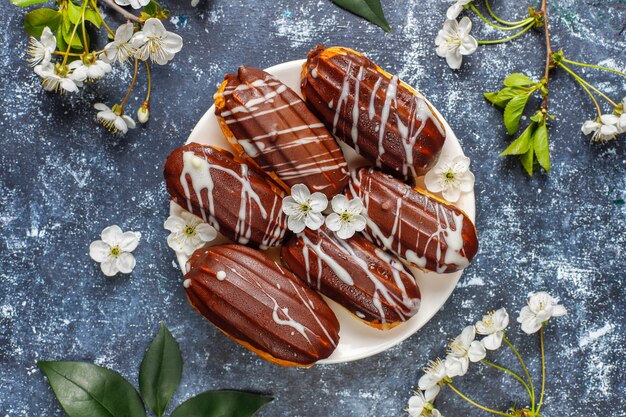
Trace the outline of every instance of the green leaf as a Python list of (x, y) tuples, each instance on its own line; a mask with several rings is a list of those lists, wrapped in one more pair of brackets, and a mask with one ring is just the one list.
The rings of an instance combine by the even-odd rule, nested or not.
[(274, 399), (271, 397), (248, 393), (235, 391), (207, 391), (185, 401), (172, 412), (171, 417), (251, 417), (264, 405)]
[(81, 21), (82, 11), (82, 7), (75, 4), (71, 1), (67, 1), (68, 10), (67, 8), (68, 12), (69, 19), (72, 24), (76, 24), (80, 22)]
[(387, 32), (391, 32), (391, 28), (384, 15), (380, 0), (332, 0), (333, 3), (377, 25)]
[(483, 94), (484, 98), (494, 105), (494, 106), (503, 107), (503, 106), (500, 101), (497, 100), (498, 92), (487, 92)]
[(513, 73), (506, 77), (503, 83), (505, 86), (512, 87), (523, 87), (530, 86), (535, 84), (535, 82), (525, 75), (520, 73)]
[(25, 7), (46, 2), (49, 0), (11, 0), (11, 4), (21, 7)]
[(177, 388), (181, 378), (183, 362), (180, 350), (178, 344), (165, 325), (161, 323), (159, 332), (152, 342), (145, 354), (140, 367), (139, 380), (140, 391), (143, 399), (149, 408), (159, 417), (161, 417), (167, 408), (170, 399)]
[(515, 96), (509, 101), (505, 108), (504, 113), (504, 123), (506, 127), (509, 134), (513, 134), (517, 131), (519, 126), (519, 122), (530, 96), (529, 94), (524, 94)]
[(550, 171), (550, 165), (549, 142), (548, 131), (546, 123), (541, 123), (533, 135), (534, 139), (534, 148), (536, 157), (540, 165), (548, 172)]
[(99, 13), (90, 8), (88, 8), (85, 12), (85, 20), (91, 22), (95, 27), (100, 28), (102, 24), (102, 19)]
[(499, 156), (514, 155), (521, 155), (527, 152), (531, 145), (531, 139), (536, 123), (531, 123), (518, 138), (513, 141)]
[(137, 392), (132, 385), (116, 372), (102, 367), (82, 362), (63, 361), (53, 362), (41, 361), (36, 364), (47, 377), (52, 390), (66, 413), (70, 417), (145, 417), (146, 413), (142, 402)]
[(532, 143), (528, 151), (524, 154), (520, 156), (520, 160), (523, 167), (530, 176), (534, 175), (533, 174), (534, 166), (534, 151)]
[(24, 27), (26, 32), (30, 35), (35, 37), (39, 37), (42, 35), (43, 29), (47, 26), (53, 31), (57, 30), (61, 21), (61, 14), (56, 10), (48, 8), (41, 8), (32, 11), (26, 14), (24, 20)]

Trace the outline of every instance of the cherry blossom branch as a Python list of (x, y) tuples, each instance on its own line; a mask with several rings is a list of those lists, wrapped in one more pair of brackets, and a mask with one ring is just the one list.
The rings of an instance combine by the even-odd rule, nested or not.
[(132, 21), (139, 23), (141, 23), (140, 22), (139, 18), (135, 15), (129, 12), (117, 4), (116, 4), (114, 0), (100, 0), (105, 3), (112, 9), (119, 13), (125, 18)]
[(454, 392), (463, 399), (472, 405), (484, 411), (497, 415), (506, 416), (510, 416), (510, 414), (509, 414), (492, 409), (482, 405), (472, 400), (465, 395), (450, 383), (446, 385)]
[[(550, 70), (553, 66), (553, 55), (550, 36), (548, 19), (547, 8), (547, 0), (542, 0), (541, 12), (543, 16), (544, 28), (545, 35), (546, 55), (546, 60), (544, 76), (545, 82), (544, 88), (548, 88)], [(542, 111), (547, 115), (548, 99), (548, 94), (544, 94), (543, 100), (541, 106)]]
[(519, 352), (511, 342), (506, 337), (503, 337), (503, 341), (511, 348), (518, 359), (528, 381), (531, 391), (531, 408), (534, 409), (535, 407), (535, 391), (534, 386), (527, 367), (524, 361)]

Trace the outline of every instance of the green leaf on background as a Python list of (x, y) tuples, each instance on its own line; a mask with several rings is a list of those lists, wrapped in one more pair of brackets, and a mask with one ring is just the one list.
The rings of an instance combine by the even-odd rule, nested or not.
[(145, 6), (144, 6), (143, 10), (140, 14), (139, 19), (143, 22), (150, 18), (156, 18), (161, 20), (165, 20), (169, 17), (170, 11), (162, 7), (158, 2), (152, 0)]
[(514, 155), (521, 155), (526, 153), (529, 149), (531, 145), (531, 139), (536, 125), (535, 123), (531, 123), (518, 138), (513, 141), (504, 151), (499, 154), (499, 156)]
[(47, 377), (54, 394), (69, 417), (145, 417), (146, 415), (144, 407), (139, 395), (132, 385), (116, 372), (102, 367), (82, 362), (65, 361), (51, 362), (41, 361), (36, 364)]
[(161, 417), (165, 411), (172, 396), (179, 384), (181, 378), (183, 363), (181, 353), (178, 344), (165, 325), (161, 323), (159, 332), (152, 342), (145, 354), (140, 367), (139, 378), (139, 383), (141, 395), (147, 406), (153, 411), (156, 416)]
[(530, 95), (528, 94), (524, 94), (522, 95), (518, 95), (512, 98), (508, 103), (505, 108), (504, 113), (504, 123), (506, 127), (509, 134), (513, 134), (517, 131), (519, 126), (519, 122), (523, 113), (525, 107), (529, 99)]
[(82, 6), (78, 6), (71, 1), (68, 1), (67, 4), (68, 8), (67, 9), (70, 22), (73, 24), (79, 23), (81, 20), (82, 10)]
[(25, 7), (46, 2), (49, 0), (11, 0), (11, 4), (21, 7)]
[(251, 417), (264, 405), (273, 400), (271, 397), (236, 391), (207, 391), (185, 401), (172, 412), (171, 417)]
[(68, 46), (64, 39), (62, 32), (60, 30), (58, 31), (57, 31), (55, 35), (57, 40), (57, 49), (60, 51), (66, 51)]
[(513, 73), (506, 77), (506, 78), (503, 82), (504, 85), (510, 87), (523, 87), (530, 86), (535, 84), (535, 82), (525, 75), (520, 73)]
[(102, 24), (102, 19), (99, 13), (94, 10), (90, 8), (87, 8), (85, 12), (85, 20), (91, 22), (92, 24), (98, 28), (100, 28)]
[(380, 0), (332, 0), (333, 3), (377, 25), (387, 32), (391, 32), (391, 28), (384, 15)]
[(30, 35), (35, 37), (39, 37), (42, 35), (43, 29), (47, 26), (53, 31), (57, 30), (61, 21), (61, 14), (56, 10), (48, 8), (40, 8), (27, 13), (24, 18), (24, 27), (26, 32)]
[(520, 160), (523, 167), (530, 176), (534, 175), (533, 174), (534, 166), (534, 151), (532, 143), (528, 151), (524, 154), (520, 156)]
[(533, 135), (534, 139), (534, 148), (536, 157), (540, 165), (548, 172), (550, 171), (550, 165), (549, 142), (548, 131), (546, 123), (541, 123)]

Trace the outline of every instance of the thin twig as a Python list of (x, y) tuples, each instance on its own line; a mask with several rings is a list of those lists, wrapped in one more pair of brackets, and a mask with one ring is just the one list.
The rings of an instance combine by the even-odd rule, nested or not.
[(105, 3), (111, 8), (122, 15), (125, 19), (131, 20), (138, 23), (140, 22), (139, 18), (135, 15), (129, 12), (120, 6), (115, 3), (114, 0), (100, 0)]
[(510, 416), (510, 414), (509, 414), (492, 409), (482, 405), (474, 401), (469, 398), (455, 387), (452, 384), (448, 383), (449, 388), (459, 396), (472, 405), (484, 411), (497, 415), (506, 416)]
[(542, 376), (541, 390), (540, 399), (537, 408), (537, 412), (538, 414), (542, 406), (545, 392), (546, 374), (545, 352), (544, 335), (544, 330), (543, 325), (540, 329), (540, 340), (541, 354)]
[[(546, 58), (546, 62), (544, 75), (545, 83), (545, 87), (547, 90), (549, 79), (549, 73), (552, 66), (552, 49), (549, 29), (547, 9), (547, 0), (542, 0), (542, 6), (541, 10), (543, 17), (545, 32)], [(548, 94), (544, 95), (541, 107), (542, 110), (547, 113), (548, 101)]]

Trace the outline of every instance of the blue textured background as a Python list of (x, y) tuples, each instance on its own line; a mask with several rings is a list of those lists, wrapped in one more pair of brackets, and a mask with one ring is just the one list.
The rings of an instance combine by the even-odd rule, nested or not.
[[(277, 399), (259, 414), (263, 416), (401, 416), (426, 360), (442, 353), (445, 342), (486, 310), (506, 306), (514, 317), (530, 291), (547, 290), (560, 297), (571, 314), (551, 324), (547, 332), (548, 380), (545, 416), (626, 416), (625, 318), (626, 208), (612, 201), (626, 197), (625, 139), (605, 145), (590, 144), (580, 133), (581, 122), (593, 116), (593, 106), (566, 74), (554, 73), (550, 111), (558, 117), (550, 131), (553, 173), (527, 178), (516, 160), (496, 157), (510, 140), (502, 126), (500, 113), (485, 103), (480, 92), (496, 89), (509, 71), (523, 71), (538, 78), (543, 72), (544, 54), (540, 33), (532, 33), (513, 44), (481, 48), (455, 73), (434, 53), (433, 40), (444, 19), (445, 1), (383, 1), (393, 32), (389, 35), (325, 1), (202, 0), (196, 9), (184, 1), (173, 2), (169, 27), (183, 36), (186, 46), (168, 67), (154, 69), (155, 83), (150, 124), (116, 139), (95, 124), (94, 101), (119, 102), (130, 76), (128, 70), (116, 72), (77, 95), (61, 97), (43, 92), (23, 57), (28, 40), (21, 29), (24, 12), (2, 1), (0, 10), (5, 22), (1, 35), (0, 152), (0, 417), (63, 415), (35, 362), (42, 359), (78, 359), (112, 367), (136, 383), (138, 364), (161, 319), (166, 322), (180, 343), (185, 361), (185, 373), (173, 404), (206, 389), (234, 388), (272, 393)], [(304, 56), (316, 43), (339, 44), (360, 49), (382, 66), (419, 88), (448, 119), (474, 164), (481, 250), (448, 303), (423, 330), (399, 346), (377, 356), (354, 363), (290, 370), (266, 363), (221, 335), (188, 306), (162, 224), (169, 210), (162, 178), (162, 163), (170, 150), (183, 143), (198, 119), (212, 103), (212, 94), (224, 74), (243, 64), (265, 67)], [(574, 59), (626, 68), (626, 1), (550, 0), (554, 48), (562, 48)], [(133, 274), (106, 279), (88, 256), (88, 245), (110, 223), (143, 233)], [(458, 386), (486, 404), (503, 409), (524, 398), (522, 390), (507, 378), (476, 365), (476, 371), (458, 381)], [(521, 335), (513, 319), (509, 337), (519, 344), (537, 377), (539, 367), (537, 338)], [(625, 78), (589, 71), (587, 75), (617, 101), (626, 95)], [(446, 416), (482, 415), (446, 391), (437, 403)], [(492, 3), (506, 16), (522, 16), (527, 3), (511, 0)], [(515, 366), (505, 348), (492, 357)], [(495, 32), (478, 29), (478, 37), (495, 37)], [(131, 106), (142, 102), (143, 86)]]

